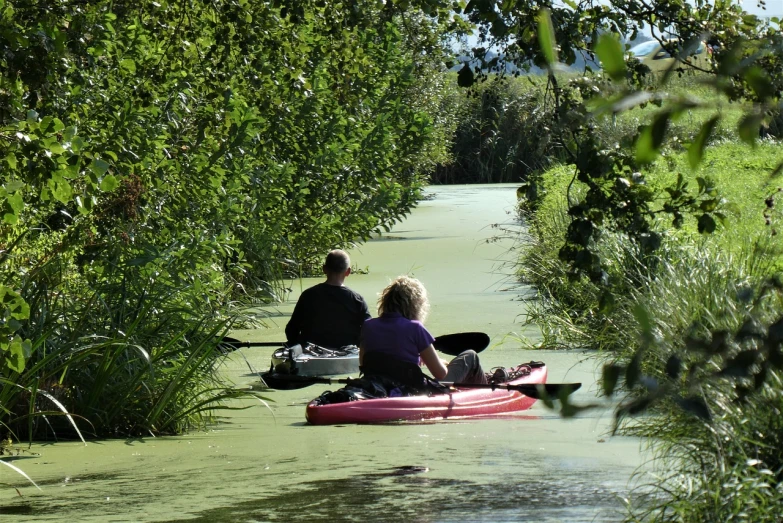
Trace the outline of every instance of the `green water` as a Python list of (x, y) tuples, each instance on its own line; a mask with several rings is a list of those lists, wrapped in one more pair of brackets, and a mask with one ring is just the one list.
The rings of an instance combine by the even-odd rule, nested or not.
[[(38, 444), (12, 462), (41, 486), (40, 492), (7, 467), (0, 468), (0, 520), (17, 521), (390, 521), (441, 522), (499, 521), (573, 522), (616, 521), (622, 516), (622, 498), (628, 495), (629, 477), (642, 462), (639, 440), (607, 436), (612, 412), (598, 409), (566, 422), (539, 404), (524, 413), (492, 419), (369, 426), (356, 425), (317, 427), (304, 423), (304, 406), (325, 388), (317, 386), (294, 391), (270, 392), (268, 406), (247, 401), (248, 409), (227, 413), (222, 423), (210, 431), (180, 437), (77, 443)], [(429, 290), (432, 306), (427, 325), (434, 335), (471, 331), (488, 332), (494, 344), (480, 355), (486, 368), (536, 359), (547, 362), (550, 382), (583, 382), (585, 387), (574, 395), (582, 403), (594, 400), (596, 362), (582, 352), (532, 352), (520, 350), (517, 335), (536, 338), (536, 329), (521, 330), (525, 304), (511, 274), (515, 243), (516, 222), (513, 211), (515, 185), (432, 187), (432, 199), (424, 202), (388, 235), (351, 251), (353, 262), (370, 273), (350, 275), (347, 284), (364, 295), (373, 311), (377, 293), (396, 275), (408, 273), (420, 278)], [(224, 370), (239, 387), (256, 382), (249, 368), (266, 370), (272, 348), (249, 348), (233, 356)], [(322, 280), (292, 281), (292, 302), (269, 311), (267, 331), (238, 331), (235, 337), (253, 341), (279, 340), (299, 290)]]

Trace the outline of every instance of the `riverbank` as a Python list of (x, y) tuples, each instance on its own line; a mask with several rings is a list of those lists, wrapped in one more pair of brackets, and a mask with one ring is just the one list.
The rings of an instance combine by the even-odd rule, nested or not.
[[(542, 346), (598, 348), (607, 364), (603, 374), (604, 391), (622, 396), (625, 405), (617, 413), (622, 417), (654, 409), (656, 415), (638, 418), (629, 424), (620, 424), (622, 433), (648, 437), (663, 472), (652, 484), (658, 498), (640, 499), (635, 516), (655, 521), (725, 521), (736, 517), (750, 521), (776, 521), (783, 506), (783, 464), (775, 451), (782, 439), (776, 414), (783, 405), (780, 383), (780, 312), (783, 308), (780, 279), (783, 257), (780, 229), (779, 190), (770, 174), (779, 162), (779, 144), (761, 143), (753, 151), (741, 144), (725, 143), (709, 148), (703, 165), (696, 174), (689, 171), (685, 154), (670, 152), (649, 169), (643, 183), (658, 191), (667, 191), (675, 201), (695, 200), (702, 214), (671, 218), (671, 205), (654, 226), (662, 244), (654, 253), (644, 253), (628, 237), (605, 228), (591, 247), (600, 253), (608, 275), (601, 284), (567, 277), (568, 268), (557, 256), (568, 226), (566, 196), (572, 176), (566, 166), (551, 170), (544, 177), (547, 193), (530, 217), (531, 244), (522, 257), (522, 274), (540, 293), (530, 317), (544, 327)], [(570, 195), (579, 195), (580, 182), (573, 182)]]

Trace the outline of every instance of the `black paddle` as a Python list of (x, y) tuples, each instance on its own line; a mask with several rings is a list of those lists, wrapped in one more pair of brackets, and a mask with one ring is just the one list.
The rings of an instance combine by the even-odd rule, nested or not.
[(478, 353), (484, 350), (490, 344), (490, 339), (487, 334), (480, 332), (467, 332), (465, 333), (460, 333), (445, 335), (437, 337), (433, 343), (435, 349), (446, 354), (454, 356), (458, 355), (466, 350), (473, 350)]
[[(495, 385), (491, 384), (441, 383), (443, 385), (449, 385), (459, 388), (487, 388), (517, 391), (526, 396), (538, 399), (545, 397), (558, 397), (563, 393), (570, 394), (581, 387), (581, 383), (559, 384), (527, 384), (511, 385), (503, 384)], [(317, 384), (351, 384), (358, 380), (351, 378), (330, 378), (314, 376), (302, 376), (281, 374), (268, 371), (260, 376), (269, 388), (280, 390), (294, 390)]]
[[(436, 350), (452, 356), (456, 356), (466, 350), (472, 349), (476, 352), (481, 352), (489, 345), (490, 339), (487, 334), (479, 332), (467, 332), (444, 335), (437, 337), (433, 344)], [(228, 350), (234, 350), (246, 347), (281, 347), (285, 346), (286, 342), (243, 342), (233, 338), (225, 337), (221, 341), (221, 346)]]

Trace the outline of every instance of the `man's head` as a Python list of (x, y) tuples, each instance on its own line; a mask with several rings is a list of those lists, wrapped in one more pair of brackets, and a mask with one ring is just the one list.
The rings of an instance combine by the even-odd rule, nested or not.
[(336, 249), (329, 252), (324, 263), (323, 270), (327, 277), (334, 276), (339, 276), (346, 277), (350, 272), (350, 259), (348, 255), (344, 250)]

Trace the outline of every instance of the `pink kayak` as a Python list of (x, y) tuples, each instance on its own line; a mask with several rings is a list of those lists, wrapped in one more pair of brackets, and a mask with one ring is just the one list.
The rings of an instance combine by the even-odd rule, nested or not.
[[(306, 410), (306, 418), (310, 423), (318, 425), (350, 423), (376, 423), (406, 420), (450, 419), (497, 415), (529, 409), (536, 400), (517, 391), (500, 388), (474, 388), (465, 386), (448, 393), (440, 394), (369, 399), (321, 405), (315, 400), (311, 401)], [(547, 370), (545, 365), (534, 367), (522, 365), (513, 370), (522, 369), (522, 375), (505, 383), (498, 384), (498, 387), (528, 384), (546, 384)]]

